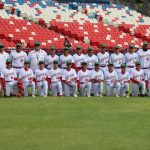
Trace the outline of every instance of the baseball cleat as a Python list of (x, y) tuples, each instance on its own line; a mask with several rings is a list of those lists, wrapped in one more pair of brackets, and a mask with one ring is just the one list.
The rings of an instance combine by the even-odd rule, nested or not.
[(77, 94), (74, 94), (73, 97), (78, 97)]
[(37, 97), (34, 95), (32, 95), (32, 97)]
[(102, 93), (101, 95), (100, 93), (99, 97), (103, 97)]

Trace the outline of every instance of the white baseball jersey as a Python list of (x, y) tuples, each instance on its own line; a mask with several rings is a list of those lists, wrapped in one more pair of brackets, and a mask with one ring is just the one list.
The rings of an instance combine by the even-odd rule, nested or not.
[(13, 50), (10, 54), (10, 58), (12, 61), (12, 66), (15, 67), (23, 67), (24, 65), (24, 61), (27, 60), (27, 54), (26, 53), (22, 51), (18, 53), (16, 50), (14, 52)]
[(56, 60), (59, 62), (59, 56), (57, 55), (53, 55), (55, 56), (48, 55), (46, 59), (47, 70), (48, 69), (52, 69), (53, 67), (53, 61)]
[(14, 81), (15, 78), (17, 78), (17, 74), (15, 70), (16, 69), (11, 68), (11, 69), (6, 68), (2, 71), (1, 76), (2, 79), (3, 77), (5, 81), (8, 82)]
[(140, 82), (141, 80), (142, 82), (145, 78), (144, 72), (141, 68), (140, 70), (141, 71), (139, 71), (135, 69), (133, 73), (132, 71), (131, 78), (135, 79)]
[(130, 80), (130, 76), (129, 72), (126, 71), (125, 73), (120, 72), (118, 75), (118, 79), (121, 84), (124, 84), (126, 82), (124, 81), (129, 81)]
[(62, 80), (64, 80), (68, 82), (74, 81), (74, 78), (77, 78), (77, 75), (75, 69), (71, 68), (70, 71), (69, 71), (65, 69), (62, 71)]
[(108, 71), (104, 72), (104, 79), (107, 85), (108, 84), (114, 84), (115, 81), (118, 80), (118, 76), (116, 71), (114, 70), (111, 72)]
[(95, 69), (91, 71), (91, 79), (93, 79), (100, 80), (98, 79), (103, 80), (104, 80), (104, 75), (102, 71), (101, 70), (97, 71)]
[(9, 57), (9, 54), (5, 52), (1, 52), (3, 53), (0, 53), (0, 74), (1, 72), (1, 71), (5, 69), (6, 67), (6, 61)]
[(107, 66), (109, 61), (109, 57), (110, 57), (108, 52), (106, 52), (103, 54), (100, 52), (97, 54), (98, 60), (101, 66)]
[(142, 50), (144, 49), (139, 49), (137, 53), (139, 57), (139, 61), (141, 62), (141, 67), (144, 68), (149, 68), (150, 66), (150, 49), (146, 51)]
[(55, 82), (62, 81), (60, 79), (62, 76), (62, 70), (59, 68), (56, 69), (56, 70), (52, 68), (53, 69), (49, 70), (48, 74), (48, 78), (52, 79), (51, 80), (51, 82)]
[(93, 69), (94, 67), (95, 62), (98, 62), (98, 59), (96, 55), (89, 56), (87, 53), (86, 57), (87, 61), (87, 68), (89, 69)]
[(149, 70), (146, 75), (145, 80), (148, 80), (150, 85), (150, 70)]
[(78, 73), (78, 78), (81, 84), (82, 83), (88, 83), (86, 82), (90, 81), (91, 77), (91, 71), (87, 70), (85, 72), (82, 70), (81, 69)]
[(139, 61), (137, 53), (131, 53), (133, 54), (129, 53), (126, 53), (125, 56), (125, 61), (127, 66), (131, 66), (134, 67), (136, 62)]
[(35, 75), (35, 79), (38, 81), (45, 81), (47, 79), (48, 75), (48, 70), (45, 68), (42, 70), (38, 68), (37, 70), (36, 68)]
[(31, 79), (35, 78), (34, 77), (33, 71), (29, 68), (28, 70), (25, 70), (23, 67), (19, 72), (19, 79), (21, 79), (23, 83), (28, 83), (32, 80)]
[(30, 67), (35, 73), (35, 71), (38, 67), (39, 60), (40, 61), (46, 61), (47, 55), (47, 53), (43, 50), (41, 50), (37, 52), (34, 50), (30, 52), (29, 51), (28, 59), (30, 62)]
[(61, 68), (66, 68), (66, 63), (67, 61), (71, 61), (73, 64), (74, 62), (73, 56), (69, 54), (68, 56), (62, 55), (60, 57), (60, 62)]
[(74, 54), (73, 57), (75, 64), (77, 68), (80, 67), (81, 67), (81, 63), (85, 61), (86, 63), (87, 59), (86, 61), (86, 56), (84, 54), (78, 55), (79, 54)]
[(116, 54), (114, 53), (110, 55), (110, 62), (114, 64), (114, 67), (120, 67), (122, 63), (125, 63), (125, 57), (122, 53)]

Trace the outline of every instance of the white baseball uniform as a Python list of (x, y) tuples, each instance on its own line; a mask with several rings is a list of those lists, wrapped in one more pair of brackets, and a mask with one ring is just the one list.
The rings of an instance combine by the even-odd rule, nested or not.
[(36, 69), (35, 74), (35, 78), (37, 82), (38, 94), (41, 96), (47, 96), (48, 94), (48, 84), (47, 79), (48, 75), (48, 71), (45, 67), (43, 70), (39, 69)]
[(53, 55), (48, 55), (46, 59), (47, 70), (48, 69), (49, 70), (53, 68), (53, 61), (56, 60), (59, 62), (59, 56), (57, 55), (51, 56)]
[(127, 91), (128, 93), (129, 91), (129, 84), (130, 78), (130, 74), (127, 70), (125, 73), (120, 72), (118, 75), (118, 79), (120, 84), (121, 84), (120, 94), (121, 96), (125, 96)]
[(149, 70), (146, 75), (146, 79), (144, 80), (148, 80), (148, 94), (150, 97), (150, 70)]
[(74, 80), (77, 79), (77, 75), (75, 69), (71, 68), (69, 71), (65, 69), (62, 71), (62, 80), (63, 80), (69, 84), (70, 85), (64, 84), (64, 92), (65, 96), (70, 96), (72, 92), (74, 96), (77, 92), (77, 82)]
[(119, 82), (116, 83), (115, 81), (118, 81), (118, 76), (116, 71), (114, 70), (111, 72), (108, 71), (110, 70), (104, 72), (104, 78), (106, 85), (106, 96), (110, 96), (114, 94), (119, 94), (119, 93), (121, 86)]
[(88, 54), (86, 55), (87, 63), (87, 67), (89, 70), (93, 70), (94, 68), (95, 61), (96, 62), (98, 62), (98, 60), (97, 56), (93, 54), (94, 55), (90, 56)]
[(9, 54), (5, 52), (1, 52), (3, 53), (0, 53), (0, 74), (2, 71), (3, 70), (6, 68), (6, 61), (9, 57)]
[(125, 60), (127, 68), (127, 70), (131, 75), (132, 73), (135, 69), (135, 64), (138, 60), (139, 62), (139, 59), (137, 53), (133, 52), (135, 53), (129, 53), (129, 52), (125, 54)]
[(142, 94), (145, 94), (146, 89), (145, 80), (144, 82), (145, 78), (144, 72), (141, 68), (140, 70), (141, 71), (139, 71), (135, 69), (133, 73), (132, 71), (131, 78), (137, 81), (139, 82), (137, 83), (133, 82), (133, 92), (134, 96), (138, 96), (139, 91), (139, 87), (143, 88), (142, 89)]
[(86, 62), (87, 60), (86, 61), (86, 56), (84, 54), (78, 55), (79, 54), (74, 54), (73, 56), (74, 62), (77, 68), (81, 68), (81, 64), (82, 62)]
[(120, 73), (121, 69), (121, 64), (124, 63), (125, 63), (125, 56), (121, 53), (118, 54), (114, 53), (110, 55), (110, 62), (114, 64), (115, 71), (118, 73)]
[(146, 76), (147, 71), (150, 70), (150, 49), (149, 49), (146, 51), (142, 50), (144, 49), (139, 49), (137, 52), (139, 59), (139, 60), (141, 63), (141, 67), (145, 74)]
[(30, 62), (30, 67), (33, 71), (34, 73), (36, 69), (38, 69), (39, 60), (40, 61), (45, 61), (46, 63), (47, 53), (45, 51), (40, 49), (38, 52), (34, 50), (30, 52), (29, 51), (28, 59)]
[(19, 79), (21, 79), (23, 84), (23, 86), (24, 96), (28, 96), (29, 91), (28, 93), (29, 87), (33, 88), (32, 89), (32, 95), (35, 95), (35, 82), (33, 80), (34, 76), (33, 72), (30, 68), (27, 70), (26, 70), (23, 68), (22, 68), (19, 73)]
[(12, 51), (10, 54), (10, 58), (12, 61), (12, 66), (16, 71), (18, 75), (19, 73), (19, 71), (22, 67), (23, 69), (24, 63), (24, 61), (27, 60), (27, 55), (24, 51), (18, 52), (15, 50), (16, 51)]
[(14, 68), (8, 69), (9, 68), (5, 68), (1, 73), (1, 79), (2, 77), (5, 81), (5, 86), (6, 90), (5, 94), (6, 96), (10, 96), (11, 93), (14, 93), (14, 89), (17, 89), (13, 87), (17, 86), (17, 80), (14, 80), (17, 78), (17, 74)]
[[(94, 96), (97, 96), (102, 95), (103, 91), (103, 82), (98, 83), (100, 82), (94, 82), (93, 84), (92, 82), (93, 92)], [(104, 75), (102, 71), (101, 70), (97, 71), (95, 69), (91, 71), (91, 79), (102, 80), (104, 80)]]
[(66, 67), (66, 63), (67, 61), (71, 61), (73, 64), (74, 62), (73, 56), (69, 54), (68, 56), (62, 55), (60, 57), (60, 64), (61, 68), (65, 69)]
[(57, 96), (59, 94), (61, 97), (63, 95), (62, 88), (62, 84), (61, 80), (62, 76), (62, 70), (59, 68), (56, 69), (56, 71), (53, 67), (50, 71), (49, 69), (48, 76), (49, 79), (50, 77), (52, 88), (52, 94), (53, 96)]
[(107, 70), (107, 67), (109, 60), (110, 57), (108, 52), (106, 52), (103, 54), (100, 52), (97, 54), (98, 60), (100, 64), (101, 69), (103, 72)]
[(78, 73), (78, 78), (80, 82), (80, 90), (79, 88), (80, 92), (80, 95), (83, 96), (90, 96), (91, 92), (91, 87), (92, 85), (90, 79), (91, 81), (91, 71), (87, 70), (86, 71), (80, 70)]

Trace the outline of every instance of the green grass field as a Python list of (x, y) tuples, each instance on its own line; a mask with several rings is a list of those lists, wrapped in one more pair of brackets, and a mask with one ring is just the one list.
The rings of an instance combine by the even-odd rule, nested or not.
[(114, 98), (110, 97), (98, 98), (71, 98), (67, 97), (63, 98), (48, 97), (48, 98), (37, 97), (35, 98), (0, 98), (0, 150), (150, 150), (150, 98)]

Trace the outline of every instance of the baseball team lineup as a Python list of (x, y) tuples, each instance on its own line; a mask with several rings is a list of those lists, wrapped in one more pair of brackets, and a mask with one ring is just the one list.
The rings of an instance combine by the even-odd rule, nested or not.
[[(150, 49), (148, 49), (149, 42), (144, 42), (141, 48), (136, 51), (134, 50), (136, 49), (134, 45), (130, 44), (126, 53), (124, 54), (120, 52), (121, 48), (118, 44), (114, 48), (114, 53), (111, 54), (107, 52), (107, 44), (100, 44), (100, 50), (96, 55), (92, 47), (88, 47), (87, 54), (83, 54), (81, 45), (76, 47), (76, 53), (71, 56), (69, 47), (64, 47), (63, 52), (64, 53), (59, 56), (58, 57), (55, 47), (51, 45), (49, 53), (41, 49), (39, 42), (34, 42), (34, 49), (27, 54), (22, 49), (22, 44), (16, 44), (16, 49), (10, 52), (10, 54), (4, 51), (5, 46), (2, 44), (0, 44), (0, 97), (4, 96), (9, 97), (13, 96), (22, 97), (26, 97), (31, 95), (33, 97), (40, 96), (44, 97), (51, 96), (71, 96), (75, 97), (82, 96), (87, 97), (96, 96), (100, 97), (107, 96), (123, 97), (136, 96), (150, 96)], [(129, 91), (131, 85), (132, 89), (132, 92)]]

